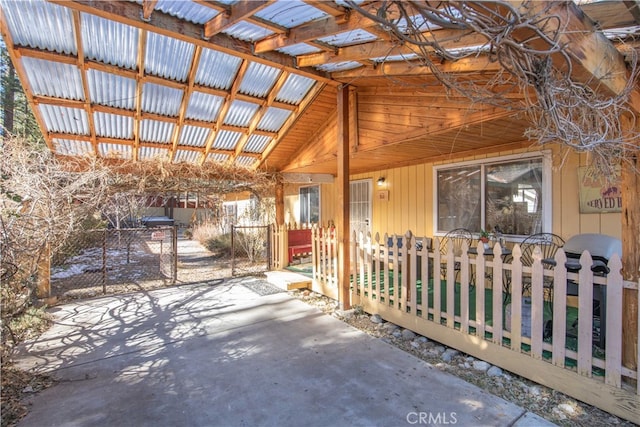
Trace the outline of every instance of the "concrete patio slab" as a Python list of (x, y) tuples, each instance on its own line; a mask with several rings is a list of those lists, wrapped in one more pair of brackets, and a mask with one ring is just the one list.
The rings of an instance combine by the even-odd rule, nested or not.
[[(533, 420), (523, 409), (446, 373), (378, 339), (372, 337), (282, 292), (271, 293), (256, 279), (235, 279), (83, 301), (53, 308), (57, 324), (37, 340), (27, 343), (18, 359), (20, 367), (51, 373), (60, 382), (32, 397), (29, 414), (20, 422), (20, 426), (311, 426), (382, 426), (427, 425), (493, 426), (530, 425)], [(547, 422), (537, 417), (538, 426)]]

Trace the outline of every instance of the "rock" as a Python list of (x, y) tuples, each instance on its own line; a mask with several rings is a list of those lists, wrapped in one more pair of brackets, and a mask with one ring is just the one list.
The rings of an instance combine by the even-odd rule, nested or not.
[(423, 336), (418, 337), (417, 339), (421, 344), (425, 344), (425, 343), (429, 342), (428, 338)]
[(532, 395), (533, 396), (540, 396), (541, 392), (540, 388), (536, 386), (533, 386), (528, 388), (528, 393)]
[(397, 325), (391, 322), (386, 322), (382, 327), (390, 333), (400, 328)]
[(343, 319), (348, 320), (353, 318), (355, 314), (355, 310), (351, 309), (349, 310), (335, 310), (333, 313), (334, 317), (336, 317), (340, 319)]
[(557, 418), (559, 420), (566, 420), (567, 418), (566, 414), (561, 411), (558, 407), (554, 408), (553, 408), (552, 412), (556, 419)]
[(474, 362), (475, 360), (475, 358), (471, 356), (467, 356), (465, 360), (470, 363)]
[(438, 353), (437, 354), (443, 353), (445, 351), (445, 347), (440, 345), (439, 345), (435, 347), (434, 346), (434, 350)]
[(406, 340), (413, 340), (415, 337), (416, 339), (416, 334), (412, 331), (408, 329), (404, 329), (402, 332), (402, 338)]
[(484, 371), (486, 372), (491, 366), (488, 362), (482, 361), (474, 361), (473, 364), (473, 369), (479, 371)]
[(401, 338), (402, 336), (402, 332), (398, 329), (397, 329), (393, 331), (391, 335), (397, 338)]
[(33, 393), (34, 391), (33, 387), (31, 385), (27, 385), (22, 391), (24, 393)]
[(372, 323), (381, 324), (383, 321), (382, 317), (378, 314), (373, 314), (370, 318), (370, 320)]
[(415, 340), (411, 342), (411, 346), (416, 349), (420, 348), (421, 344), (416, 340)]
[(463, 365), (465, 369), (470, 369), (471, 367), (471, 365), (467, 362), (466, 361)]
[(498, 377), (502, 376), (503, 372), (501, 368), (494, 366), (493, 366), (487, 370), (487, 375), (490, 377)]
[(558, 405), (557, 408), (558, 409), (564, 413), (568, 415), (573, 416), (577, 415), (577, 411), (576, 411), (575, 407), (569, 404), (564, 403)]
[(451, 362), (452, 359), (459, 354), (459, 351), (458, 351), (454, 349), (446, 349), (442, 355), (442, 360), (446, 362)]

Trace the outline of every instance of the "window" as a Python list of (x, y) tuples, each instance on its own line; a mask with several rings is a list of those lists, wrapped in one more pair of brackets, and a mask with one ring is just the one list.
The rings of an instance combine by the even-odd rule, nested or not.
[(535, 157), (521, 158), (504, 158), (482, 163), (475, 162), (436, 168), (436, 192), (437, 220), (436, 229), (440, 232), (445, 232), (455, 228), (466, 228), (473, 232), (478, 232), (482, 229), (493, 231), (497, 229), (507, 235), (528, 235), (551, 230), (550, 199), (550, 159), (539, 154)]
[(300, 201), (300, 223), (319, 223), (320, 219), (320, 186), (310, 186), (308, 187), (302, 187), (299, 189)]

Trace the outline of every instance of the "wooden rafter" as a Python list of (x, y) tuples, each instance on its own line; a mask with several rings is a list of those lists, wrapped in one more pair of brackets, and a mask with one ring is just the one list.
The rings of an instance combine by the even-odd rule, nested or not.
[(202, 47), (196, 46), (195, 50), (189, 70), (187, 80), (187, 87), (183, 94), (181, 104), (179, 111), (178, 117), (172, 138), (172, 147), (170, 157), (171, 162), (175, 159), (180, 134), (184, 125), (186, 111), (190, 97), (194, 90), (195, 77), (198, 67), (202, 51)]
[(234, 25), (239, 21), (243, 20), (269, 5), (273, 0), (266, 1), (260, 0), (242, 0), (237, 3), (232, 4), (225, 12), (219, 14), (209, 21), (204, 24), (204, 37), (209, 38), (217, 34)]
[(89, 137), (95, 156), (99, 156), (98, 144), (96, 138), (95, 119), (91, 108), (90, 91), (89, 93), (88, 81), (84, 64), (84, 50), (82, 40), (80, 35), (81, 33), (80, 13), (74, 10), (73, 15), (73, 23), (75, 30), (78, 62), (77, 63), (79, 72), (81, 77), (84, 101), (84, 104), (82, 108), (86, 114), (89, 127)]

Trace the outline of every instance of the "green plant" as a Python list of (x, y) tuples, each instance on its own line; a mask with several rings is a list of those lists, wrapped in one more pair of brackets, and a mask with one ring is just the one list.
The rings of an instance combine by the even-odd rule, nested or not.
[(480, 240), (486, 243), (489, 239), (490, 238), (490, 234), (487, 230), (481, 229), (480, 232)]

